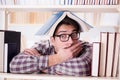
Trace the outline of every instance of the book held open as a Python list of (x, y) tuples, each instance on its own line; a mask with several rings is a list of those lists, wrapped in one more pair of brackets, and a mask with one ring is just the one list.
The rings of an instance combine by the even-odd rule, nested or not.
[(52, 36), (54, 32), (54, 31), (56, 28), (56, 27), (58, 24), (60, 22), (67, 16), (72, 19), (76, 21), (77, 21), (80, 26), (80, 31), (82, 32), (87, 31), (91, 28), (93, 27), (81, 19), (71, 12), (69, 11), (61, 11), (57, 13), (52, 15), (48, 20), (40, 29), (41, 30), (37, 30), (39, 31), (35, 34), (40, 35), (45, 35)]

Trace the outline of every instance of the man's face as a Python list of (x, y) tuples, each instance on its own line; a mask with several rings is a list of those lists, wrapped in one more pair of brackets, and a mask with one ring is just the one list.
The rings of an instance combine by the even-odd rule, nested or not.
[(54, 47), (55, 47), (55, 50), (58, 50), (62, 48), (69, 48), (70, 47), (77, 42), (78, 42), (78, 39), (73, 39), (72, 40), (71, 36), (68, 37), (70, 38), (66, 38), (66, 33), (67, 35), (72, 35), (73, 38), (75, 38), (76, 33), (76, 29), (72, 26), (70, 25), (66, 25), (64, 24), (60, 26), (57, 30), (55, 34), (55, 35), (59, 35), (54, 37), (56, 38), (53, 38), (52, 42)]

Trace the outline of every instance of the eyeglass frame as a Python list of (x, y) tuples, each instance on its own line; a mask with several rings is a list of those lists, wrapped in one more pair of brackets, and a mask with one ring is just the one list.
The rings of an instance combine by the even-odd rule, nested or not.
[[(52, 37), (59, 37), (60, 41), (63, 42), (67, 42), (69, 40), (70, 36), (72, 40), (78, 40), (80, 36), (80, 32), (75, 32), (74, 32), (70, 34), (67, 34), (55, 35)], [(63, 35), (67, 35), (67, 39), (65, 40), (60, 39), (63, 38), (61, 36)], [(76, 34), (78, 38), (74, 39), (72, 36), (74, 33), (75, 33), (76, 33)]]

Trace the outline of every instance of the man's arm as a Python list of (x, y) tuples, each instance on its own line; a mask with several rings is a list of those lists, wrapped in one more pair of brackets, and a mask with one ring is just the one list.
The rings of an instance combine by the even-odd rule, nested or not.
[(32, 73), (40, 71), (44, 71), (45, 70), (49, 67), (60, 63), (66, 60), (67, 59), (61, 58), (62, 57), (57, 54), (47, 55), (38, 55), (37, 51), (34, 50), (36, 49), (27, 49), (22, 53), (21, 53), (13, 58), (10, 64), (10, 72), (15, 73)]
[(22, 53), (18, 54), (20, 55), (15, 56), (12, 60), (10, 64), (10, 72), (15, 73), (31, 73), (38, 72), (38, 71), (46, 69), (48, 66), (47, 62), (48, 64), (48, 56), (47, 55), (45, 56), (38, 56), (40, 57), (37, 56), (29, 55)]
[(56, 69), (53, 71), (57, 71), (55, 73), (63, 75), (67, 75), (80, 76), (85, 76), (90, 75), (91, 67), (92, 53), (92, 45), (88, 47), (87, 47), (82, 55), (79, 57), (68, 60), (66, 62), (56, 65), (54, 69)]

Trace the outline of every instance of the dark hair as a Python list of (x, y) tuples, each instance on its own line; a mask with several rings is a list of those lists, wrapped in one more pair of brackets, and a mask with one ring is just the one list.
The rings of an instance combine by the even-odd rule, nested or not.
[(80, 24), (78, 24), (78, 22), (72, 19), (67, 16), (62, 20), (62, 21), (57, 24), (59, 25), (57, 25), (53, 35), (54, 36), (57, 30), (60, 26), (64, 24), (67, 25), (71, 25), (75, 27), (78, 33), (79, 31), (80, 33)]

